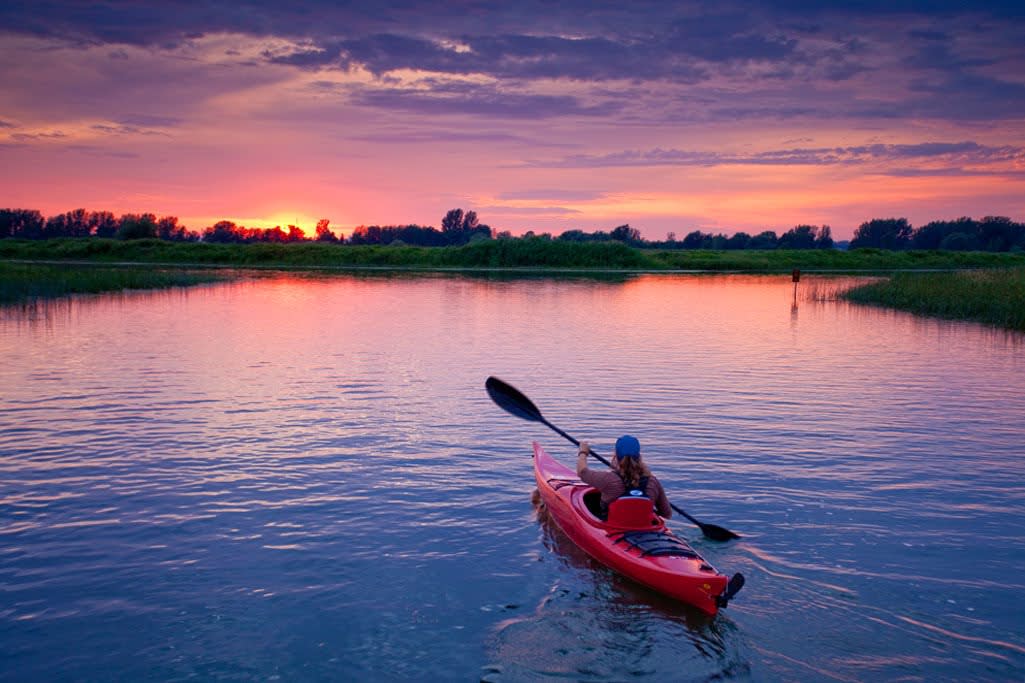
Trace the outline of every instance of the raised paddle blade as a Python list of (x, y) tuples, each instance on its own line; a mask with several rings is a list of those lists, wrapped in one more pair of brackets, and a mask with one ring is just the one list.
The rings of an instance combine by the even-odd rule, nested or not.
[[(528, 420), (542, 423), (575, 445), (579, 445), (579, 441), (570, 435), (549, 422), (543, 417), (540, 411), (524, 394), (505, 382), (491, 375), (486, 381), (485, 386), (489, 395), (498, 406), (515, 416)], [(718, 541), (725, 541), (740, 538), (740, 536), (722, 527), (715, 525), (702, 523), (688, 514), (680, 508), (671, 504), (672, 509), (676, 511), (701, 528), (702, 532), (707, 538)], [(591, 450), (589, 454), (608, 466), (612, 464)]]
[(491, 375), (486, 381), (485, 385), (487, 392), (493, 401), (501, 408), (513, 415), (527, 420), (544, 422), (541, 412), (525, 395), (507, 383)]

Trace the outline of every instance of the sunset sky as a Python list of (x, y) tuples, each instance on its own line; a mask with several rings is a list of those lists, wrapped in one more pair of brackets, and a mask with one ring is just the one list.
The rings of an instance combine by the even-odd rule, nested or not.
[(46, 216), (76, 208), (175, 215), (194, 231), (226, 218), (254, 228), (295, 222), (310, 234), (318, 217), (344, 233), (361, 224), (439, 224), (448, 208), (472, 209), (497, 230), (548, 232), (608, 230), (627, 222), (649, 239), (664, 239), (668, 233), (786, 230), (800, 223), (828, 224), (842, 240), (866, 219), (903, 216), (916, 226), (932, 220), (999, 215), (1025, 220), (1025, 3), (859, 1), (845, 8), (799, 0), (759, 3), (469, 1), (465, 2), (176, 2), (43, 0), (0, 4), (0, 208), (39, 208)]

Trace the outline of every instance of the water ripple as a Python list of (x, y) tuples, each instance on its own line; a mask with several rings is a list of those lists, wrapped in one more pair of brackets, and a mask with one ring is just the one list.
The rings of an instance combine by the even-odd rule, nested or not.
[[(179, 294), (80, 299), (23, 319), (5, 313), (0, 329), (0, 596), (0, 655), (12, 680), (338, 679), (375, 680), (589, 680), (1020, 679), (1025, 666), (1020, 569), (1025, 563), (1024, 426), (1025, 338), (834, 302), (793, 301), (790, 282), (768, 277), (637, 277), (613, 283), (540, 279), (509, 281), (448, 277), (267, 277)], [(722, 571), (744, 571), (749, 585), (725, 613), (711, 621), (599, 567), (532, 513), (530, 440), (541, 440), (555, 456), (571, 463), (576, 449), (545, 428), (501, 414), (481, 389), (491, 373), (525, 390), (550, 420), (607, 455), (617, 435), (635, 432), (672, 501), (700, 519), (740, 531), (745, 539), (727, 546), (706, 541), (685, 519), (670, 524)]]

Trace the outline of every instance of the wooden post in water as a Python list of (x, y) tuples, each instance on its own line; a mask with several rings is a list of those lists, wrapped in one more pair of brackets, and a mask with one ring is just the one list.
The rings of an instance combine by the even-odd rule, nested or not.
[(792, 270), (792, 280), (794, 284), (793, 295), (793, 306), (797, 306), (797, 292), (798, 284), (800, 280), (800, 270), (796, 268)]

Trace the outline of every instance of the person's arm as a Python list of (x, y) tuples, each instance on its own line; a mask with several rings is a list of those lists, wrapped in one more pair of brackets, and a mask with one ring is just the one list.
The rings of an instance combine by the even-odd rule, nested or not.
[(667, 519), (672, 517), (673, 510), (672, 509), (662, 486), (660, 482), (658, 482), (658, 493), (655, 505), (657, 513), (662, 517)]
[(578, 477), (582, 477), (584, 472), (587, 468), (587, 460), (590, 450), (588, 442), (584, 441), (579, 443), (578, 457), (576, 467), (576, 472)]

